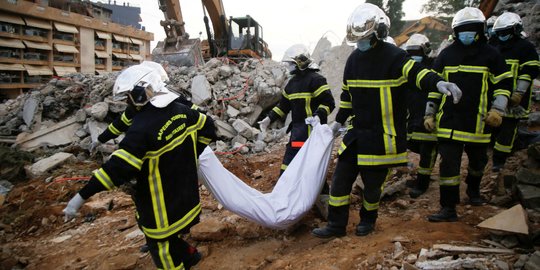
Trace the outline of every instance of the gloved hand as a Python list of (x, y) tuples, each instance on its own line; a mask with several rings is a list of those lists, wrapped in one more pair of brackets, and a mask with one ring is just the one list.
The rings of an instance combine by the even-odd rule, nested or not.
[(425, 116), (424, 117), (424, 126), (427, 131), (432, 132), (436, 130), (436, 125), (435, 116), (433, 115), (427, 115)]
[(89, 152), (92, 153), (94, 153), (97, 149), (98, 146), (101, 145), (101, 142), (97, 141), (94, 142), (94, 141), (90, 144), (89, 148)]
[(501, 125), (502, 121), (502, 117), (503, 113), (496, 109), (492, 109), (494, 108), (490, 109), (484, 119), (487, 125), (494, 127), (497, 127)]
[(65, 209), (63, 209), (64, 217), (64, 222), (70, 221), (71, 219), (75, 218), (76, 215), (80, 207), (84, 204), (85, 200), (81, 197), (79, 193), (77, 193), (68, 203)]
[(339, 135), (339, 131), (342, 126), (339, 122), (335, 121), (331, 123), (329, 126), (331, 129), (333, 133), (334, 137), (340, 136)]
[(312, 126), (312, 127), (316, 127), (315, 126), (320, 124), (320, 118), (316, 115), (314, 116), (308, 117), (305, 119), (305, 123)]
[(267, 128), (271, 122), (270, 118), (268, 116), (266, 117), (262, 120), (258, 122), (260, 130), (263, 132), (266, 132)]
[(456, 84), (444, 81), (439, 81), (436, 86), (439, 92), (448, 96), (452, 96), (453, 98), (453, 104), (457, 104), (461, 98), (462, 94), (462, 92)]
[(517, 92), (513, 92), (510, 98), (510, 106), (516, 106), (520, 104), (523, 96), (521, 93)]

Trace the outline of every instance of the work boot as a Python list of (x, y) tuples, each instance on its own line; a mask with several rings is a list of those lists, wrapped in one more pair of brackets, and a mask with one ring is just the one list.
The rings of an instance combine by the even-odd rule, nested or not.
[(327, 194), (319, 194), (315, 202), (316, 209), (324, 220), (327, 220), (328, 216), (328, 207), (329, 195)]
[(449, 207), (442, 207), (438, 213), (428, 216), (428, 221), (433, 222), (454, 222), (458, 220), (457, 214), (455, 208)]
[(468, 176), (466, 180), (467, 184), (466, 195), (467, 193), (468, 199), (468, 203), (471, 205), (475, 206), (479, 206), (483, 205), (487, 202), (480, 194), (480, 183), (481, 177), (477, 176)]
[(196, 265), (201, 259), (202, 258), (202, 254), (194, 247), (193, 246), (189, 246), (188, 251), (188, 255), (187, 259), (184, 260), (184, 265), (185, 269), (189, 270), (192, 266)]
[(356, 230), (356, 235), (359, 236), (365, 236), (369, 234), (374, 230), (374, 225), (376, 224), (365, 222), (361, 222), (357, 225)]
[(320, 238), (322, 238), (341, 237), (346, 235), (346, 233), (345, 228), (338, 228), (327, 225), (328, 226), (326, 226), (322, 228), (316, 228), (312, 230), (312, 235), (313, 235)]
[(429, 187), (430, 177), (429, 175), (418, 175), (417, 182), (416, 186), (415, 186), (410, 189), (409, 194), (411, 198), (416, 198), (425, 193)]

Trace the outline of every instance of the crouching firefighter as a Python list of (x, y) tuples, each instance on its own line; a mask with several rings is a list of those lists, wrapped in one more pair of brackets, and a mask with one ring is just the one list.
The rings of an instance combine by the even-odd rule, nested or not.
[(95, 171), (91, 179), (69, 202), (64, 210), (66, 221), (74, 218), (79, 209), (90, 197), (99, 192), (112, 189), (123, 184), (126, 179), (136, 178), (134, 201), (137, 211), (137, 221), (146, 238), (150, 253), (156, 266), (161, 269), (189, 269), (201, 259), (200, 253), (181, 238), (194, 224), (198, 223), (201, 210), (197, 172), (198, 156), (209, 143), (216, 138), (215, 129), (212, 119), (199, 112), (177, 102), (172, 102), (179, 97), (165, 87), (157, 72), (150, 72), (137, 66), (133, 66), (123, 71), (117, 79), (113, 90), (116, 95), (127, 95), (128, 99), (137, 110), (123, 140), (119, 143), (119, 148), (101, 168)]

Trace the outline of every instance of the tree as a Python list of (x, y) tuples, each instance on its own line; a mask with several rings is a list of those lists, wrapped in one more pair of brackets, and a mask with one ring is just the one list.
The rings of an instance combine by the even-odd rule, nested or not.
[(402, 10), (402, 7), (404, 0), (385, 0), (387, 1), (379, 0), (366, 0), (366, 3), (370, 3), (375, 5), (381, 8), (386, 13), (390, 20), (391, 25), (390, 30), (390, 36), (395, 35), (400, 33), (404, 23), (402, 20), (404, 13)]
[(375, 5), (384, 10), (383, 0), (366, 0), (366, 3), (370, 3)]
[(445, 16), (449, 17), (453, 15), (458, 11), (463, 8), (469, 6), (478, 7), (481, 0), (428, 0), (427, 4), (424, 4), (422, 8), (422, 12), (426, 12), (435, 15), (441, 16)]

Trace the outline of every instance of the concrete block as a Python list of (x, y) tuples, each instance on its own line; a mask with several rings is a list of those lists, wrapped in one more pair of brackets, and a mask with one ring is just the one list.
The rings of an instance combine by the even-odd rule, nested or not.
[(211, 99), (212, 96), (210, 83), (208, 81), (204, 75), (197, 75), (192, 79), (191, 90), (192, 98), (192, 102), (198, 105), (200, 105)]
[(527, 213), (520, 204), (517, 205), (494, 216), (485, 220), (476, 226), (482, 228), (491, 229), (501, 231), (517, 233), (525, 234), (529, 234), (528, 228), (527, 217)]
[(74, 155), (70, 153), (59, 152), (47, 158), (40, 160), (27, 168), (27, 173), (29, 177), (33, 178), (41, 176), (45, 174), (50, 170), (66, 162), (71, 159), (75, 159)]
[(518, 170), (518, 171), (516, 175), (517, 181), (522, 184), (532, 185), (540, 187), (540, 172), (539, 172), (522, 167)]
[(524, 207), (529, 209), (540, 208), (540, 188), (535, 186), (529, 185), (518, 184), (516, 187), (517, 187), (518, 195)]
[(72, 117), (67, 119), (48, 128), (37, 131), (33, 133), (29, 134), (22, 133), (17, 136), (16, 143), (22, 150), (30, 151), (34, 149), (44, 145), (57, 146), (69, 144), (73, 142), (78, 141), (78, 137), (76, 137), (75, 132), (83, 126), (81, 124), (76, 122), (76, 118)]
[(229, 124), (220, 120), (216, 120), (215, 123), (215, 124), (217, 128), (217, 133), (218, 137), (223, 137), (228, 139), (232, 139), (233, 137), (237, 135), (237, 133), (235, 129)]

